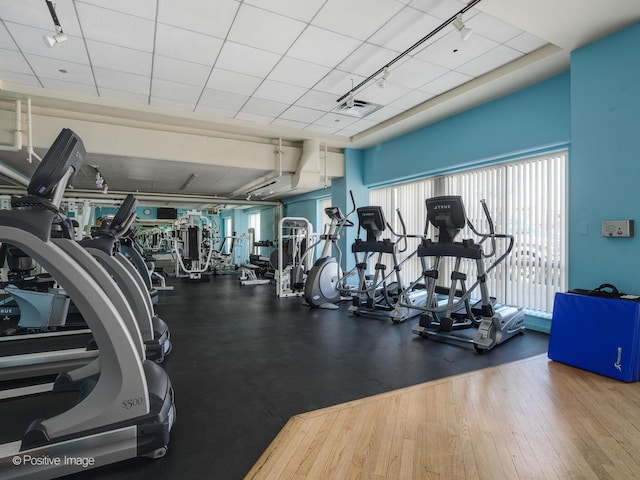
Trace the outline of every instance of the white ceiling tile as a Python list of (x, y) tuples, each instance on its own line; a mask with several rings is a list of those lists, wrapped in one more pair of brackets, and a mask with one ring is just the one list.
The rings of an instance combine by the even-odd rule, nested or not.
[(82, 95), (97, 97), (98, 94), (95, 86), (78, 83), (56, 79), (51, 79), (43, 77), (39, 77), (42, 83), (44, 88), (75, 93)]
[(302, 129), (305, 128), (308, 124), (309, 123), (300, 122), (292, 120), (285, 119), (281, 117), (276, 119), (271, 124), (290, 128)]
[(275, 118), (280, 115), (289, 105), (286, 104), (263, 99), (254, 98), (250, 98), (243, 107), (241, 112), (267, 116)]
[(94, 67), (94, 72), (98, 89), (105, 88), (149, 96), (150, 82), (149, 77), (123, 72), (116, 71), (99, 67)]
[(231, 110), (215, 107), (204, 105), (200, 103), (196, 108), (195, 112), (204, 114), (211, 115), (228, 118), (234, 118), (238, 110)]
[(214, 63), (219, 53), (223, 43), (223, 39), (177, 27), (159, 23), (157, 27), (155, 41), (155, 53), (161, 55), (210, 66)]
[(527, 32), (524, 32), (519, 35), (504, 44), (509, 47), (524, 53), (530, 53), (539, 48), (547, 44), (547, 42)]
[(153, 66), (153, 74), (154, 78), (195, 86), (204, 87), (207, 81), (211, 68), (205, 65), (184, 61), (172, 58), (155, 55)]
[(421, 87), (420, 90), (435, 95), (441, 94), (467, 82), (474, 78), (456, 71), (451, 71), (446, 74)]
[(79, 63), (89, 64), (89, 62), (84, 44), (82, 38), (74, 36), (68, 35), (68, 39), (62, 44), (54, 46), (57, 48), (51, 48), (46, 45), (43, 37), (53, 32), (38, 28), (15, 24), (7, 24), (9, 31), (17, 43), (22, 52), (42, 56)]
[(153, 20), (155, 20), (156, 14), (157, 0), (137, 0), (133, 1), (129, 0), (108, 0), (108, 3), (103, 0), (78, 0), (78, 2), (91, 4), (99, 7), (103, 7), (120, 12)]
[(456, 70), (462, 73), (476, 77), (488, 72), (514, 60), (522, 55), (522, 53), (499, 44), (497, 47), (459, 67)]
[(92, 65), (99, 67), (147, 76), (151, 74), (152, 54), (105, 43), (87, 40), (86, 43)]
[(195, 107), (195, 102), (186, 102), (168, 99), (160, 97), (151, 96), (150, 105), (169, 108), (177, 110), (186, 111), (192, 112)]
[(341, 71), (351, 72), (360, 75), (364, 78), (369, 76), (398, 56), (397, 52), (368, 43), (363, 44), (343, 61), (338, 67)]
[(314, 131), (319, 133), (330, 134), (335, 134), (340, 128), (333, 127), (321, 125), (311, 124), (307, 126), (306, 125), (305, 130), (309, 130)]
[(202, 88), (198, 87), (169, 81), (157, 78), (154, 78), (151, 83), (151, 93), (152, 97), (156, 97), (188, 104), (195, 104), (198, 100), (202, 92)]
[(443, 20), (450, 18), (463, 8), (468, 3), (458, 0), (414, 0), (408, 5), (412, 7), (434, 16)]
[(17, 45), (11, 37), (7, 29), (4, 24), (0, 24), (0, 48), (3, 49), (14, 50), (18, 50)]
[(30, 75), (34, 73), (27, 62), (24, 57), (20, 52), (11, 50), (0, 50), (0, 70)]
[(472, 29), (472, 36), (478, 34), (493, 40), (499, 43), (503, 43), (519, 35), (522, 31), (514, 26), (506, 23), (494, 17), (479, 11), (479, 13), (468, 20), (464, 15), (463, 20), (466, 27)]
[(176, 26), (225, 39), (236, 13), (239, 3), (233, 0), (183, 0), (179, 1), (173, 0), (159, 0), (158, 15), (158, 22)]
[(344, 129), (337, 132), (338, 135), (352, 136), (375, 126), (378, 122), (374, 121), (364, 118), (365, 119), (360, 119), (349, 125)]
[(356, 93), (355, 98), (361, 100), (378, 104), (385, 105), (389, 104), (410, 92), (411, 89), (389, 83), (382, 89), (375, 81)]
[(358, 120), (358, 118), (334, 113), (327, 113), (314, 122), (313, 123), (317, 125), (321, 125), (330, 127), (334, 127), (338, 129), (346, 128), (347, 126), (352, 124)]
[[(40, 87), (41, 85), (37, 78), (33, 75), (23, 74), (25, 73), (18, 73), (0, 69), (0, 79), (9, 82)], [(3, 54), (0, 52), (0, 56)]]
[(254, 97), (272, 100), (278, 102), (287, 103), (291, 104), (306, 93), (308, 89), (270, 80), (265, 80), (255, 92)]
[(297, 101), (295, 105), (298, 106), (328, 112), (337, 106), (337, 96), (328, 93), (315, 90), (310, 90), (301, 98)]
[(305, 124), (314, 122), (325, 114), (326, 112), (298, 106), (293, 105), (280, 115), (280, 118), (292, 121), (296, 121)]
[(235, 117), (237, 119), (250, 121), (263, 124), (270, 124), (275, 118), (271, 116), (260, 115), (243, 112), (239, 112)]
[(84, 36), (88, 39), (100, 41), (152, 53), (155, 28), (153, 21), (103, 8), (83, 3), (77, 3), (78, 15), (82, 24)]
[(302, 34), (287, 53), (288, 56), (333, 68), (341, 62), (359, 46), (361, 42), (352, 38), (312, 26), (309, 26)]
[(329, 67), (314, 64), (297, 59), (285, 56), (278, 63), (269, 75), (268, 79), (303, 87), (311, 88), (331, 70)]
[(221, 69), (219, 68), (213, 68), (206, 87), (210, 89), (240, 94), (243, 95), (251, 95), (262, 81), (261, 78)]
[(100, 86), (99, 91), (100, 96), (106, 98), (129, 103), (147, 105), (149, 100), (149, 96), (147, 95), (121, 91), (102, 87)]
[(459, 66), (489, 51), (498, 45), (495, 41), (478, 35), (473, 35), (467, 41), (463, 41), (457, 31), (452, 31), (416, 55), (415, 58), (435, 64), (450, 69), (455, 69)]
[(199, 101), (199, 105), (203, 105), (231, 110), (237, 112), (246, 102), (249, 98), (249, 96), (243, 95), (206, 88), (203, 93)]
[(405, 6), (401, 3), (385, 0), (351, 0), (347, 2), (340, 0), (328, 0), (312, 20), (312, 24), (360, 40), (365, 40), (386, 23)]
[(325, 1), (326, 0), (306, 0), (302, 1), (298, 0), (245, 0), (244, 4), (248, 4), (302, 21), (309, 22), (318, 11)]
[(446, 73), (448, 70), (435, 64), (409, 57), (405, 57), (399, 64), (391, 67), (387, 83), (413, 89), (425, 84)]
[(265, 77), (280, 59), (280, 55), (262, 50), (231, 42), (226, 42), (223, 47), (215, 67), (259, 77)]
[(357, 85), (367, 77), (352, 74), (339, 70), (333, 70), (314, 86), (314, 90), (318, 90), (336, 95), (336, 98), (350, 91), (353, 86)]
[(67, 81), (89, 85), (94, 85), (94, 80), (91, 68), (87, 65), (80, 64), (28, 54), (25, 54), (26, 59), (29, 63), (38, 77), (45, 77), (51, 79), (56, 79), (62, 81)]
[(417, 90), (414, 90), (390, 104), (390, 106), (404, 110), (407, 110), (416, 106), (434, 97), (434, 95), (430, 93)]
[[(53, 33), (54, 31), (54, 25), (49, 11), (45, 2), (41, 0), (0, 0), (0, 16), (6, 21), (45, 29)], [(54, 3), (57, 16), (64, 32), (69, 35), (73, 35), (80, 36), (81, 34), (76, 15), (73, 0), (56, 0)]]
[(281, 54), (285, 53), (305, 27), (305, 23), (274, 13), (248, 5), (242, 5), (238, 13), (228, 36), (228, 40)]
[(373, 112), (366, 117), (367, 119), (376, 121), (381, 122), (400, 114), (404, 111), (401, 109), (389, 106), (383, 106), (383, 107)]
[[(405, 8), (378, 31), (367, 41), (371, 43), (391, 49), (399, 53), (406, 50), (432, 31), (442, 23), (440, 19), (423, 13), (412, 8)], [(437, 36), (431, 39), (424, 43), (426, 44), (433, 42)]]

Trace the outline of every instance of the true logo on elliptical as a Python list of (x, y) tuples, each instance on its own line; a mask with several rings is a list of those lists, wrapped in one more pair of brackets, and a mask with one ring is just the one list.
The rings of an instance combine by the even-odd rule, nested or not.
[(449, 204), (438, 204), (434, 205), (434, 207), (435, 210), (447, 210), (451, 209), (451, 205)]
[(614, 367), (620, 372), (622, 372), (621, 358), (622, 354), (622, 347), (618, 347), (617, 350), (617, 359), (615, 363), (614, 362)]

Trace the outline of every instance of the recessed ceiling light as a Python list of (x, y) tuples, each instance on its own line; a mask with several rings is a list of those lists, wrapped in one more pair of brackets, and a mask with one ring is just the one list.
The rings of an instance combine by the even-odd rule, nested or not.
[(61, 73), (65, 74), (69, 72), (68, 71), (64, 69), (59, 69), (58, 71)]

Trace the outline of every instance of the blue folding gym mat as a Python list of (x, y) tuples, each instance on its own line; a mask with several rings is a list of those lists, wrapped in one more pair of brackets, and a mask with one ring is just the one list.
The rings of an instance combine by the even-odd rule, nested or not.
[(640, 303), (634, 301), (594, 297), (568, 293), (557, 293), (555, 297), (551, 330), (548, 352), (548, 357), (553, 360), (606, 376), (628, 382), (640, 380), (639, 342), (640, 326)]

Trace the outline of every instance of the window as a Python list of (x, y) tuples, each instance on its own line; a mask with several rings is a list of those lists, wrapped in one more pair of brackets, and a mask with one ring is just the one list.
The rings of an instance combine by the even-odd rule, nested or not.
[(260, 241), (260, 212), (256, 213), (252, 213), (248, 215), (248, 228), (254, 230), (253, 238), (253, 242), (257, 242)]
[(231, 238), (233, 234), (233, 224), (232, 217), (224, 218), (224, 234), (225, 238), (223, 241), (224, 253), (231, 253), (232, 242)]
[(325, 209), (332, 206), (332, 197), (328, 197), (318, 201), (319, 215), (319, 224), (316, 228), (316, 232), (322, 232), (325, 224), (329, 222), (329, 219), (325, 213)]
[[(566, 224), (567, 220), (566, 203), (566, 151), (453, 174), (371, 191), (370, 204), (382, 206), (389, 223), (396, 232), (401, 231), (395, 209), (399, 207), (410, 235), (424, 233), (426, 211), (423, 199), (441, 195), (462, 195), (467, 215), (477, 229), (487, 232), (488, 226), (483, 214), (480, 200), (485, 199), (495, 225), (496, 232), (512, 234), (515, 238), (512, 252), (503, 263), (491, 272), (488, 282), (490, 293), (503, 303), (515, 305), (534, 311), (551, 312), (555, 292), (567, 290)], [(411, 258), (403, 268), (403, 281), (410, 281), (420, 276), (421, 268), (417, 258)], [(405, 258), (415, 250), (419, 240), (412, 240), (401, 258)], [(456, 239), (475, 238), (467, 226)], [(448, 284), (449, 273), (446, 267), (440, 278), (443, 285)], [(429, 227), (428, 236), (433, 238), (434, 228)], [(467, 270), (470, 274), (475, 271), (470, 265)]]

